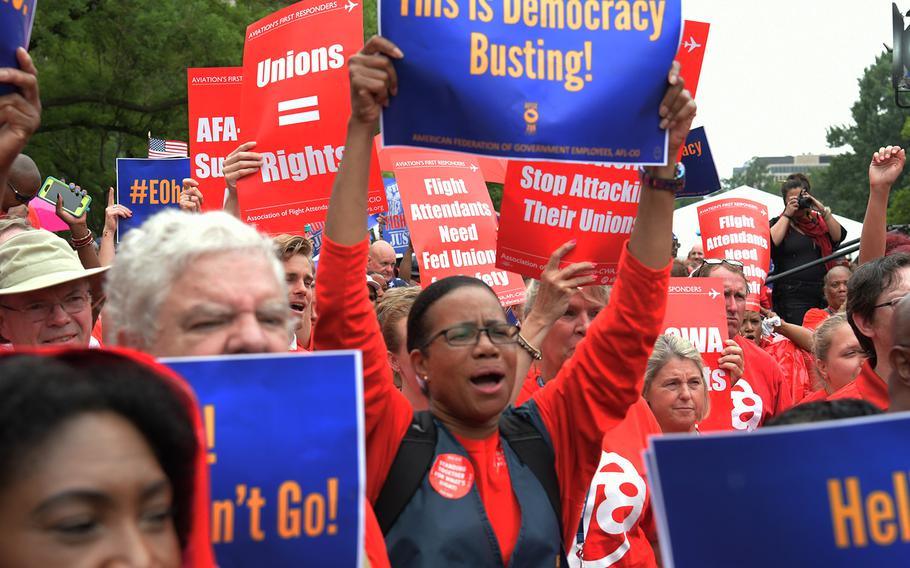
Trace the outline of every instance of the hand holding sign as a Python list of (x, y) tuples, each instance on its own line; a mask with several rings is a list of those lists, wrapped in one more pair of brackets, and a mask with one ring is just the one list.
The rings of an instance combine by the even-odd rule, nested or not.
[(390, 59), (403, 59), (403, 54), (399, 48), (390, 41), (380, 36), (373, 36), (358, 54), (354, 55), (349, 62), (352, 109), (352, 119), (364, 124), (375, 125), (383, 109), (389, 106), (390, 98), (398, 93), (397, 73)]
[(21, 69), (9, 68), (0, 68), (0, 83), (11, 85), (17, 88), (19, 92), (0, 96), (0, 172), (5, 172), (22, 150), (39, 126), (41, 118), (41, 104), (37, 76), (37, 70), (31, 58), (24, 49), (18, 48), (16, 53)]
[(256, 146), (256, 141), (249, 141), (240, 145), (225, 158), (223, 172), (227, 189), (231, 192), (236, 192), (238, 180), (259, 171), (263, 163), (261, 155), (250, 150)]
[(194, 213), (202, 211), (203, 196), (199, 188), (199, 182), (192, 178), (183, 178), (181, 192), (179, 203), (181, 209), (188, 212)]
[(690, 92), (685, 89), (685, 81), (680, 75), (681, 66), (678, 61), (674, 61), (668, 74), (668, 82), (669, 86), (660, 105), (659, 112), (661, 119), (660, 128), (669, 130), (668, 153), (673, 158), (679, 154), (679, 150), (685, 141), (696, 113), (696, 104)]
[(744, 368), (744, 360), (743, 351), (733, 339), (729, 339), (724, 341), (724, 348), (717, 362), (717, 367), (726, 370), (731, 379), (729, 384), (734, 385), (743, 376)]

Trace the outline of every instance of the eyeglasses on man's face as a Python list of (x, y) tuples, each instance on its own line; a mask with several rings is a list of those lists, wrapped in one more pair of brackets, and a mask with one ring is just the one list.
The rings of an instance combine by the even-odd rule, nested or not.
[(36, 302), (28, 304), (20, 308), (0, 304), (0, 308), (24, 314), (28, 318), (33, 322), (37, 322), (46, 321), (57, 305), (61, 306), (66, 313), (72, 315), (79, 313), (90, 305), (91, 295), (88, 291), (82, 291), (80, 292), (74, 292), (64, 298), (63, 300), (50, 302)]

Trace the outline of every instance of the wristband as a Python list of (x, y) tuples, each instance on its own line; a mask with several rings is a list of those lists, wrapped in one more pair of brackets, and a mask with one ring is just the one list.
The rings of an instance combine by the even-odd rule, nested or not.
[(520, 347), (522, 347), (525, 351), (529, 353), (533, 360), (542, 360), (542, 355), (540, 350), (532, 346), (519, 332), (517, 335), (517, 341)]
[(674, 176), (672, 179), (653, 177), (644, 167), (640, 168), (639, 173), (642, 186), (647, 186), (659, 190), (669, 191), (675, 194), (680, 193), (685, 187), (685, 167), (680, 161), (675, 165)]

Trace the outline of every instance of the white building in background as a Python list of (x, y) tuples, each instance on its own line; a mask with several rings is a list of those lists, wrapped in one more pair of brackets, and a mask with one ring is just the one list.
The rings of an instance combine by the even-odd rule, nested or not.
[[(758, 163), (764, 166), (767, 172), (772, 175), (776, 182), (783, 182), (789, 174), (801, 172), (811, 176), (814, 171), (822, 170), (830, 165), (832, 155), (805, 154), (796, 156), (763, 156), (754, 158)], [(736, 167), (732, 170), (734, 175), (741, 173), (748, 167), (749, 163)]]

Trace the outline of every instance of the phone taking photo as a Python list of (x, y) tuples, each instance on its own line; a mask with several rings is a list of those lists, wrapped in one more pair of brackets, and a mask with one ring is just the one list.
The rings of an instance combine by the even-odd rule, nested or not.
[(55, 206), (57, 205), (58, 196), (62, 197), (62, 205), (64, 210), (70, 213), (77, 218), (83, 216), (88, 209), (92, 199), (88, 194), (53, 177), (48, 177), (39, 191), (37, 197)]

